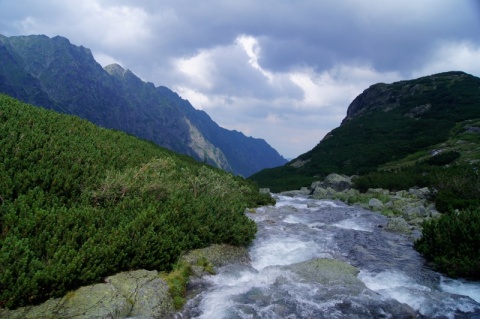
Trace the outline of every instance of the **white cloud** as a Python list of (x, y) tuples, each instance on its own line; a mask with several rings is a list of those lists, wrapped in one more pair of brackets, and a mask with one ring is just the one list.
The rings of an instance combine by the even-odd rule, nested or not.
[(480, 44), (476, 44), (466, 41), (462, 41), (460, 42), (448, 42), (440, 44), (434, 51), (431, 56), (430, 61), (418, 71), (414, 71), (412, 76), (415, 77), (423, 76), (441, 72), (452, 71), (463, 71), (480, 77)]
[[(174, 89), (184, 98), (188, 99), (194, 107), (205, 110), (220, 125), (228, 129), (240, 130), (246, 134), (266, 139), (271, 145), (288, 157), (293, 157), (312, 148), (332, 129), (338, 126), (346, 114), (347, 107), (354, 98), (369, 86), (377, 82), (391, 82), (401, 78), (396, 72), (378, 72), (370, 66), (340, 64), (328, 70), (317, 72), (312, 68), (306, 67), (284, 72), (274, 72), (263, 69), (260, 58), (262, 47), (254, 36), (240, 35), (229, 44), (199, 51), (195, 56), (182, 58), (175, 61), (177, 77)], [(298, 145), (286, 147), (290, 143), (298, 143)]]
[[(214, 85), (215, 68), (214, 59), (215, 53), (212, 51), (203, 50), (195, 56), (187, 58), (183, 58), (179, 59), (175, 62), (176, 66), (178, 72), (184, 75), (187, 82), (200, 88), (207, 89), (211, 89)], [(195, 92), (197, 90), (192, 90)]]
[[(46, 2), (44, 10), (35, 16), (29, 14), (25, 17), (15, 21), (17, 29), (23, 34), (45, 34), (51, 36), (62, 35), (73, 41), (85, 45), (93, 45), (97, 48), (107, 48), (112, 53), (116, 50), (142, 51), (148, 48), (147, 41), (152, 39), (153, 33), (149, 26), (150, 17), (145, 10), (139, 7), (123, 5), (104, 6), (99, 0), (84, 0), (80, 1), (58, 1)], [(49, 15), (48, 9), (54, 9)]]
[(109, 55), (102, 52), (92, 52), (93, 56), (94, 54), (95, 59), (98, 63), (104, 67), (108, 65), (116, 63), (117, 64), (122, 65), (122, 63), (113, 57)]
[(119, 63), (145, 80), (169, 87), (191, 102), (194, 107), (205, 110), (220, 126), (241, 131), (248, 135), (263, 138), (285, 156), (293, 157), (314, 147), (326, 133), (340, 124), (351, 101), (366, 88), (377, 82), (388, 83), (451, 70), (460, 70), (480, 76), (479, 6), (475, 1), (439, 0), (374, 2), (361, 0), (329, 1), (303, 1), (295, 2), (271, 0), (259, 1), (254, 0), (234, 1), (205, 0), (199, 5), (186, 0), (149, 1), (111, 0), (28, 0), (0, 1), (0, 33), (7, 35), (45, 34), (50, 36), (63, 35), (74, 44), (89, 47), (100, 64)]
[(304, 99), (295, 106), (298, 108), (323, 109), (328, 108), (338, 109), (339, 107), (343, 110), (354, 98), (370, 85), (381, 81), (385, 82), (389, 82), (400, 79), (399, 75), (393, 72), (382, 73), (374, 70), (368, 66), (348, 65), (342, 64), (320, 73), (316, 73), (312, 70), (304, 70), (297, 72), (292, 72), (290, 75), (291, 80), (304, 90)]
[(260, 66), (259, 61), (260, 50), (261, 51), (258, 41), (255, 37), (251, 36), (242, 35), (236, 38), (236, 43), (239, 44), (244, 49), (249, 59), (248, 63), (250, 64), (253, 69), (257, 70), (271, 82), (273, 79), (272, 73), (265, 70)]

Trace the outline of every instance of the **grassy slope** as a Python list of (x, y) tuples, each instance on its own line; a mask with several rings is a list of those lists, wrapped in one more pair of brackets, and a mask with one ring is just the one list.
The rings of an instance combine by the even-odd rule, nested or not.
[[(269, 187), (274, 191), (297, 189), (302, 186), (307, 186), (310, 181), (321, 178), (333, 172), (351, 175), (367, 173), (391, 162), (400, 160), (419, 152), (424, 155), (430, 147), (446, 142), (456, 128), (456, 124), (464, 121), (480, 119), (480, 79), (463, 73), (451, 72), (409, 81), (399, 82), (386, 86), (392, 92), (391, 96), (398, 102), (396, 106), (386, 111), (382, 105), (376, 105), (374, 100), (370, 105), (372, 108), (354, 117), (335, 129), (314, 148), (283, 167), (262, 171), (250, 177), (262, 187)], [(414, 109), (427, 104), (432, 105), (428, 111), (413, 117), (405, 116)], [(297, 169), (289, 165), (299, 160), (306, 163)], [(382, 101), (387, 104), (393, 101)]]
[(243, 179), (199, 163), (188, 157), (179, 155), (121, 132), (103, 129), (77, 117), (63, 115), (21, 103), (4, 95), (0, 96), (0, 306), (12, 307), (39, 302), (49, 297), (61, 295), (78, 286), (96, 282), (103, 277), (121, 270), (140, 268), (167, 270), (176, 262), (182, 251), (206, 246), (213, 243), (227, 243), (235, 245), (246, 245), (253, 239), (256, 227), (243, 213), (245, 207), (267, 202), (269, 198), (260, 198), (256, 187)]

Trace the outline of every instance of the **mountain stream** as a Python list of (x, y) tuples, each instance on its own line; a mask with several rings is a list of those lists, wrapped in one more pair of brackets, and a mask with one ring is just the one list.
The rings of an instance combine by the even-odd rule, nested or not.
[[(247, 215), (258, 224), (257, 237), (249, 249), (251, 264), (230, 265), (219, 269), (216, 275), (208, 276), (192, 283), (198, 294), (188, 301), (183, 311), (177, 314), (177, 318), (398, 318), (480, 318), (480, 282), (475, 282), (448, 278), (432, 270), (425, 261), (413, 248), (412, 240), (406, 236), (390, 232), (385, 229), (388, 219), (377, 213), (353, 206), (349, 206), (340, 202), (274, 195), (278, 201), (275, 206), (262, 207)], [(316, 259), (329, 261), (336, 260), (338, 264), (328, 264), (335, 269), (326, 271), (332, 274), (321, 278), (313, 271), (322, 262), (310, 263)], [(338, 268), (354, 270), (354, 275), (345, 274)]]

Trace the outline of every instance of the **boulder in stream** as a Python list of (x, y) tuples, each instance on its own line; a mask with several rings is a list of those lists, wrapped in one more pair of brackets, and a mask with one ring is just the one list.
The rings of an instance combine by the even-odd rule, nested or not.
[(416, 318), (417, 314), (411, 307), (395, 300), (381, 297), (375, 292), (367, 288), (363, 282), (357, 278), (359, 272), (357, 268), (341, 261), (332, 259), (319, 258), (291, 265), (284, 267), (296, 274), (307, 283), (313, 283), (321, 285), (316, 294), (320, 294), (320, 299), (330, 300), (333, 302), (337, 302), (336, 306), (343, 315), (349, 315), (353, 318)]

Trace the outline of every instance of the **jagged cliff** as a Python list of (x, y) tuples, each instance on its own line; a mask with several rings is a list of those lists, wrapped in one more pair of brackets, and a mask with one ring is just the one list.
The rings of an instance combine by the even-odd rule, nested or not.
[(248, 176), (259, 170), (284, 164), (286, 160), (264, 140), (245, 136), (241, 133), (224, 129), (217, 125), (205, 112), (195, 109), (188, 101), (184, 100), (168, 88), (144, 82), (129, 70), (117, 65), (112, 65), (102, 68), (95, 60), (90, 50), (81, 46), (72, 45), (67, 39), (59, 36), (51, 38), (42, 35), (7, 37), (0, 35), (0, 92), (11, 96), (28, 103), (65, 113), (79, 116), (103, 127), (117, 129), (150, 141), (179, 153), (185, 154), (223, 169), (244, 176)]

